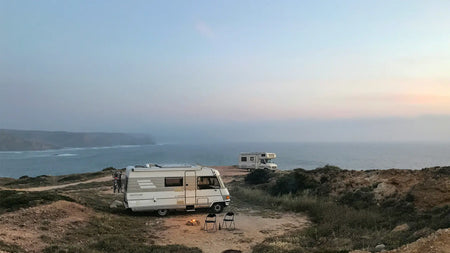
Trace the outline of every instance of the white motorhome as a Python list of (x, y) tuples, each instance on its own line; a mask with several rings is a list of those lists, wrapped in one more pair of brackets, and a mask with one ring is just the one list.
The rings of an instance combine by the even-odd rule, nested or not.
[(165, 167), (153, 164), (149, 164), (145, 166), (128, 166), (126, 170), (124, 193), (124, 200), (125, 206), (133, 211), (147, 211), (156, 210), (160, 216), (165, 216), (170, 209), (181, 209), (189, 211), (193, 211), (197, 208), (209, 208), (218, 213), (222, 211), (224, 207), (229, 205), (230, 201), (230, 195), (222, 180), (218, 171), (212, 168), (196, 166), (169, 166)]
[(246, 153), (241, 153), (239, 157), (239, 165), (238, 163), (239, 168), (251, 170), (258, 169), (266, 169), (275, 170), (277, 169), (277, 165), (271, 161), (276, 158), (276, 154), (274, 153), (260, 152), (244, 152)]

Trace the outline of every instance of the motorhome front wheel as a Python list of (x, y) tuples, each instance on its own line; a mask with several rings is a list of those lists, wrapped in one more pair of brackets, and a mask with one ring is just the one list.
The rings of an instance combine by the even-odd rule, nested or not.
[(223, 207), (224, 209), (223, 204), (219, 203), (215, 203), (214, 205), (213, 203), (212, 210), (216, 213), (220, 213), (221, 211), (222, 213)]

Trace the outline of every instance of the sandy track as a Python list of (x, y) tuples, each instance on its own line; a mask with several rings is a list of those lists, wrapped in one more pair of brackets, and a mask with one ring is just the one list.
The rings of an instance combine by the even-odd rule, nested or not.
[(77, 182), (60, 185), (45, 186), (26, 188), (12, 188), (0, 187), (0, 189), (5, 190), (25, 191), (45, 191), (50, 190), (59, 189), (71, 186), (88, 183), (97, 182), (112, 181), (112, 177), (110, 176), (103, 176), (105, 177), (96, 178), (84, 181)]

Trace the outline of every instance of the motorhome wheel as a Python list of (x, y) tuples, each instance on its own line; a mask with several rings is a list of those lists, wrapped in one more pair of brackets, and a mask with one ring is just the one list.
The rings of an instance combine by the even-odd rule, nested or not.
[(161, 216), (166, 216), (168, 212), (168, 209), (160, 209), (158, 210), (157, 211), (158, 215)]
[(215, 213), (219, 213), (222, 212), (223, 208), (223, 204), (221, 203), (214, 203), (212, 207), (212, 209)]

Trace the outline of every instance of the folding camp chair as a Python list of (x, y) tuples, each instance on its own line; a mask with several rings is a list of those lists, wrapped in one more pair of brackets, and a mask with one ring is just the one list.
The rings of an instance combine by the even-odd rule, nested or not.
[[(206, 216), (204, 224), (204, 230), (208, 232), (213, 231), (217, 231), (216, 222), (216, 214), (211, 213)], [(208, 224), (213, 224), (214, 225), (210, 226), (211, 228), (210, 230)]]
[[(224, 228), (230, 229), (235, 229), (235, 222), (234, 217), (235, 217), (233, 212), (229, 212), (227, 213), (226, 213), (223, 219), (222, 226)], [(233, 228), (232, 227), (233, 225)]]

